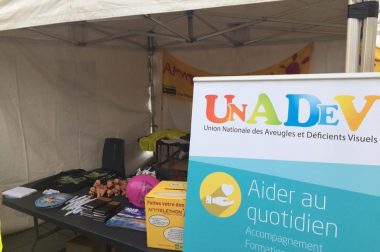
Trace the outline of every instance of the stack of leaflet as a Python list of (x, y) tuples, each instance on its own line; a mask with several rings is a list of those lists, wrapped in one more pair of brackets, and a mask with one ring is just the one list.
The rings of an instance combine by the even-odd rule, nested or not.
[(127, 207), (116, 215), (107, 221), (106, 225), (108, 226), (117, 227), (128, 228), (140, 231), (146, 231), (145, 214), (145, 210), (143, 209)]
[(110, 201), (109, 203), (98, 208), (93, 210), (93, 215), (92, 219), (96, 221), (103, 222), (105, 222), (110, 218), (115, 215), (117, 211), (119, 206), (120, 206), (120, 202), (116, 201)]
[(111, 201), (111, 199), (101, 198), (103, 199), (98, 199), (82, 206), (82, 211), (81, 215), (87, 217), (91, 218), (96, 221), (103, 222), (107, 221), (111, 217), (116, 214), (120, 205), (120, 202), (116, 201)]
[(3, 192), (4, 197), (8, 198), (17, 199), (25, 197), (30, 195), (38, 191), (36, 190), (31, 188), (21, 187), (17, 187)]
[(81, 215), (84, 216), (91, 218), (93, 217), (93, 211), (98, 208), (103, 206), (108, 203), (106, 202), (108, 201), (97, 199), (96, 200), (88, 203), (82, 206), (82, 210)]

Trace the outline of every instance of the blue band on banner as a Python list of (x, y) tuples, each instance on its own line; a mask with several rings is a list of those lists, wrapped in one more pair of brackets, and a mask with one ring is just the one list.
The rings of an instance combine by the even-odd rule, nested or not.
[[(365, 251), (380, 251), (380, 244), (377, 237), (380, 232), (380, 198), (365, 194), (282, 178), (253, 171), (252, 167), (260, 163), (236, 159), (230, 160), (213, 158), (213, 164), (206, 162), (199, 162), (199, 158), (191, 158), (190, 163), (188, 187), (194, 190), (188, 190), (186, 212), (197, 213), (185, 216), (185, 233), (184, 252), (207, 251), (271, 251), (276, 252), (321, 251), (333, 252), (340, 251), (350, 252)], [(271, 169), (280, 162), (282, 168), (290, 165), (281, 161), (259, 161)], [(229, 166), (242, 166), (250, 164), (250, 171)]]
[(286, 161), (270, 160), (229, 158), (198, 157), (191, 157), (191, 160), (204, 163), (218, 165), (243, 170), (255, 172), (309, 183), (366, 194), (377, 196), (380, 196), (380, 184), (378, 180), (380, 173), (380, 167), (368, 165), (340, 164), (304, 162)]

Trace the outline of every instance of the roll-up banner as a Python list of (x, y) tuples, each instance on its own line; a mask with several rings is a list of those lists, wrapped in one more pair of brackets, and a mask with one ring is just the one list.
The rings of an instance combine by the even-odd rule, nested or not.
[(380, 248), (380, 74), (327, 74), (322, 75), (273, 76), (262, 77), (225, 77), (195, 78), (189, 168), (184, 241), (184, 252), (214, 251), (307, 252), (377, 252)]

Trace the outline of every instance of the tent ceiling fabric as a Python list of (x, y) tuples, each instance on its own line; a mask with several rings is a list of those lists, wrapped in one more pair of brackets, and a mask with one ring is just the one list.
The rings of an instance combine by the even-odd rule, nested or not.
[[(191, 6), (189, 2), (194, 3), (190, 11), (181, 11), (169, 13), (117, 17), (118, 6), (113, 4), (115, 18), (99, 20), (81, 19), (86, 21), (58, 24), (0, 32), (0, 38), (23, 38), (47, 41), (61, 41), (75, 45), (129, 46), (147, 50), (147, 37), (153, 38), (155, 49), (184, 48), (200, 46), (204, 47), (211, 46), (215, 47), (238, 46), (244, 46), (263, 43), (273, 43), (287, 41), (309, 41), (339, 39), (346, 39), (346, 30), (347, 0), (282, 0), (278, 1), (214, 1), (221, 5), (226, 5), (234, 2), (235, 6), (194, 10), (198, 8), (213, 6), (207, 5), (207, 1), (202, 1), (202, 6), (196, 1), (180, 1), (184, 10)], [(168, 0), (164, 3), (156, 0), (155, 4), (160, 6), (162, 12), (164, 7), (171, 4), (180, 10), (178, 1)], [(1, 13), (6, 11), (1, 8), (4, 1), (0, 1), (0, 27), (3, 29), (1, 20), (5, 18)], [(151, 7), (147, 7), (145, 12), (152, 12)], [(12, 5), (9, 2), (6, 9), (10, 10)], [(40, 8), (35, 7), (41, 11), (44, 4), (40, 4)], [(63, 1), (55, 1), (54, 6)], [(131, 4), (134, 1), (122, 1)], [(108, 5), (105, 9), (110, 9), (112, 5)], [(252, 4), (240, 5), (243, 3), (256, 3)], [(79, 1), (72, 1), (72, 3), (79, 3)], [(95, 5), (100, 10), (101, 6)], [(144, 2), (144, 6), (150, 5)]]
[(55, 1), (47, 0), (32, 1), (18, 0), (2, 0), (0, 3), (0, 30), (6, 30), (29, 27), (61, 23), (94, 20), (133, 16), (138, 15), (162, 13), (191, 10), (218, 7), (234, 5), (249, 4), (278, 1), (280, 0), (221, 0), (217, 1), (213, 0), (147, 0), (143, 1), (139, 0), (94, 0), (90, 1), (82, 0), (59, 0)]

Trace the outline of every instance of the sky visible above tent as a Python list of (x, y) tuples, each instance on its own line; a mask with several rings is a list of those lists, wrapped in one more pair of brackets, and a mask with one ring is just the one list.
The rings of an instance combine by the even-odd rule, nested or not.
[[(257, 44), (267, 44), (292, 42), (346, 39), (346, 32), (347, 0), (291, 0), (269, 1), (251, 1), (244, 1), (254, 3), (224, 7), (200, 9), (192, 9), (184, 11), (167, 12), (159, 14), (153, 14), (126, 16), (120, 16), (109, 18), (48, 25), (1, 32), (0, 39), (30, 39), (47, 42), (61, 42), (79, 46), (125, 46), (145, 50), (149, 48), (162, 49), (176, 49), (199, 47), (211, 47), (246, 46)], [(164, 5), (174, 1), (155, 1)], [(232, 1), (221, 1), (228, 5)], [(80, 1), (71, 1), (79, 4)], [(182, 1), (187, 4), (190, 1)], [(182, 8), (187, 8), (185, 4)]]

